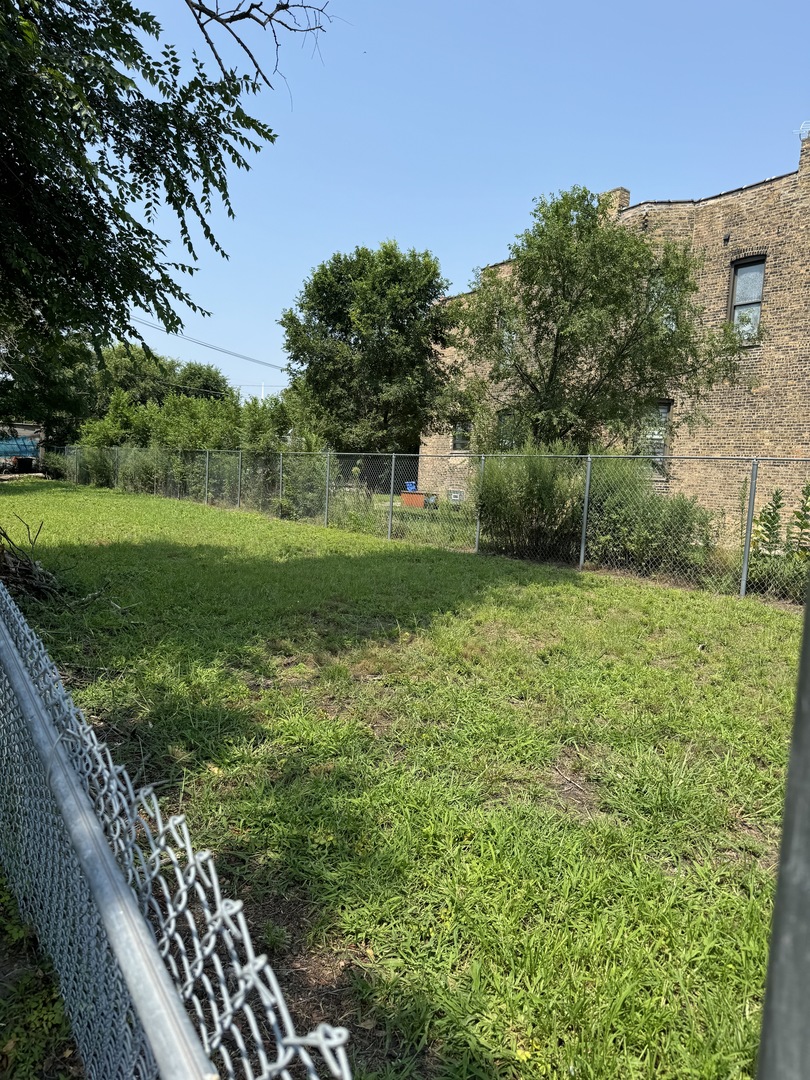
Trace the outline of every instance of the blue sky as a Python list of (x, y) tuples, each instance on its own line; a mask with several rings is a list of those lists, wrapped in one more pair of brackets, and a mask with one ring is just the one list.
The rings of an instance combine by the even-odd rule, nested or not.
[[(796, 169), (800, 143), (793, 130), (810, 117), (810, 5), (794, 3), (708, 0), (666, 5), (635, 0), (619, 5), (467, 0), (331, 0), (328, 10), (333, 19), (315, 52), (311, 40), (286, 39), (280, 58), (283, 79), (253, 103), (278, 136), (231, 185), (237, 221), (216, 217), (215, 229), (230, 261), (203, 250), (191, 291), (212, 317), (185, 316), (187, 334), (272, 363), (285, 364), (279, 314), (293, 301), (309, 271), (332, 254), (393, 238), (403, 247), (433, 250), (454, 292), (466, 288), (475, 267), (506, 258), (509, 241), (528, 225), (533, 197), (580, 184), (599, 191), (622, 185), (631, 189), (631, 200), (702, 197)], [(149, 345), (171, 356), (216, 363), (246, 394), (277, 390), (286, 383), (285, 375), (144, 329)], [(200, 47), (196, 31), (180, 0), (157, 0), (151, 6), (171, 40), (185, 51)]]

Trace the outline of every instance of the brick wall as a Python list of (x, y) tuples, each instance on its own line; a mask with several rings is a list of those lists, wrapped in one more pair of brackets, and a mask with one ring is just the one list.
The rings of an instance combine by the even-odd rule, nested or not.
[[(747, 348), (741, 362), (739, 384), (716, 386), (702, 405), (698, 422), (678, 430), (669, 443), (671, 454), (755, 457), (810, 457), (810, 139), (802, 140), (798, 171), (708, 198), (684, 201), (648, 202), (629, 206), (629, 191), (621, 187), (612, 192), (618, 219), (633, 228), (689, 244), (703, 258), (698, 299), (710, 324), (718, 327), (728, 319), (732, 269), (735, 261), (751, 256), (765, 256), (765, 265), (761, 317), (764, 336), (762, 343)], [(718, 490), (717, 500), (731, 516), (737, 496), (727, 490), (722, 469), (713, 463), (696, 463), (678, 471), (677, 488), (706, 500), (707, 488)], [(449, 433), (428, 435), (422, 441), (423, 455), (451, 454), (452, 437)], [(441, 489), (451, 464), (426, 463), (422, 467), (433, 488)], [(672, 416), (676, 422), (684, 403), (675, 401)], [(794, 498), (798, 479), (787, 488), (788, 499)], [(757, 503), (771, 494), (762, 484)], [(792, 469), (790, 473), (798, 478), (804, 470)], [(735, 467), (734, 488), (739, 488)]]

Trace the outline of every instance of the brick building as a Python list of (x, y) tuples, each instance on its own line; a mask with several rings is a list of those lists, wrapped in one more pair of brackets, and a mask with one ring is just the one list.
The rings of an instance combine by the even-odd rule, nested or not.
[[(629, 192), (622, 187), (613, 192), (618, 219), (634, 228), (690, 244), (703, 258), (698, 298), (708, 318), (719, 326), (726, 321), (745, 319), (755, 326), (762, 317), (763, 341), (745, 348), (738, 386), (716, 386), (704, 403), (701, 420), (691, 428), (681, 427), (669, 442), (668, 452), (675, 455), (713, 455), (749, 457), (810, 457), (810, 136), (801, 141), (798, 171), (701, 199), (645, 202), (631, 205)], [(459, 485), (469, 469), (462, 432), (425, 436), (421, 448), (420, 487), (441, 492)], [(702, 471), (694, 462), (687, 471), (678, 469), (678, 487), (697, 494), (705, 488), (709, 467)], [(662, 403), (662, 411), (677, 420), (679, 402)], [(429, 455), (450, 455), (448, 460), (430, 459)]]

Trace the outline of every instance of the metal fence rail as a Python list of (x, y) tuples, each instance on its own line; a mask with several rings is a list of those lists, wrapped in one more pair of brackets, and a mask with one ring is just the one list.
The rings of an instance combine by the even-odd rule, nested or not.
[(322, 1024), (308, 1035), (297, 1036), (277, 980), (265, 956), (255, 955), (241, 905), (222, 896), (210, 853), (194, 851), (183, 817), (164, 819), (151, 789), (135, 791), (126, 770), (113, 764), (108, 751), (75, 708), (43, 646), (0, 583), (0, 862), (25, 918), (31, 921), (57, 972), (67, 1011), (88, 1080), (209, 1080), (218, 1076), (259, 1080), (297, 1075), (350, 1078), (345, 1029)]
[(68, 448), (49, 459), (53, 472), (70, 480), (198, 501), (217, 506), (258, 510), (269, 515), (460, 551), (486, 551), (591, 568), (630, 573), (742, 596), (752, 593), (802, 604), (810, 567), (810, 459), (599, 455), (450, 454), (446, 455), (354, 454), (288, 452), (265, 454), (237, 451), (179, 451), (156, 447)]

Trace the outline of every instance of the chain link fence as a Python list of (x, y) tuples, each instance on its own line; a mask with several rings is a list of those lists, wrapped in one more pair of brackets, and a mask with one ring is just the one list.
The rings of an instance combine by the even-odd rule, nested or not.
[(794, 603), (804, 603), (810, 567), (810, 461), (802, 459), (754, 459), (601, 455), (575, 457), (502, 455), (487, 457), (476, 489), (483, 550), (647, 577), (718, 592), (744, 595), (753, 593)]
[(99, 448), (76, 446), (47, 454), (46, 465), (51, 473), (80, 484), (91, 484), (179, 499), (188, 499), (219, 507), (251, 509), (279, 518), (332, 526), (389, 539), (399, 539), (463, 551), (475, 551), (477, 535), (475, 476), (480, 464), (466, 455), (455, 455), (453, 459), (400, 454), (364, 454), (284, 452), (262, 453), (243, 451), (178, 451), (155, 447), (129, 447)]
[(114, 764), (108, 751), (75, 708), (43, 646), (0, 583), (0, 849), (0, 862), (25, 918), (32, 923), (59, 976), (60, 987), (88, 1080), (212, 1080), (218, 1076), (246, 1080), (328, 1076), (350, 1080), (345, 1029), (322, 1024), (310, 1034), (298, 1036), (268, 958), (255, 954), (241, 904), (222, 896), (211, 853), (195, 851), (182, 816), (164, 819), (152, 789), (135, 790), (126, 770)]
[(273, 516), (461, 551), (483, 551), (646, 576), (725, 593), (754, 593), (799, 604), (804, 598), (810, 564), (810, 460), (763, 458), (519, 455), (397, 455), (282, 452), (263, 454), (235, 451), (172, 451), (160, 448), (69, 448), (48, 458), (56, 473), (78, 483), (91, 483), (229, 507), (254, 509)]

